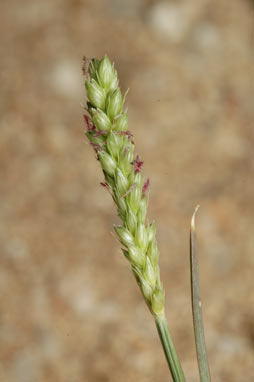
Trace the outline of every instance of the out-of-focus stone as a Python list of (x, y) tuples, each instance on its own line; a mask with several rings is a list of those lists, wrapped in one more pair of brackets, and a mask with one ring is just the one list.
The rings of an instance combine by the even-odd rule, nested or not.
[(76, 63), (70, 60), (66, 59), (55, 63), (55, 65), (52, 70), (48, 78), (48, 85), (55, 91), (60, 95), (64, 96), (68, 98), (72, 98), (77, 99), (80, 95), (80, 99), (82, 99), (82, 79), (80, 66), (78, 62)]
[(157, 34), (163, 39), (167, 40), (173, 43), (178, 43), (182, 41), (186, 38), (187, 34), (191, 32), (193, 25), (198, 18), (206, 2), (200, 1), (191, 2), (187, 1), (177, 2), (172, 2), (160, 1), (151, 6), (148, 12), (147, 17), (148, 23), (155, 32)]
[(11, 238), (13, 239), (8, 240), (5, 246), (5, 252), (7, 255), (8, 256), (16, 260), (26, 258), (29, 254), (29, 249), (26, 242), (20, 238), (18, 237)]

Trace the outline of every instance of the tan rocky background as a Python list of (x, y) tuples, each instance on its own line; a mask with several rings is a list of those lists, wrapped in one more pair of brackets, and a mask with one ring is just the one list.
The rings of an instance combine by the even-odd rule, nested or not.
[(168, 320), (188, 381), (198, 381), (191, 317), (188, 246), (190, 218), (197, 203), (202, 204), (197, 219), (204, 318), (212, 378), (213, 382), (250, 382), (254, 380), (253, 357), (254, 340), (253, 281), (254, 230), (253, 97), (251, 93), (253, 32), (253, 0), (202, 0), (164, 1), (142, 0), (10, 0), (1, 2), (0, 25), (0, 82), (1, 86), (0, 169), (1, 173), (0, 188), (0, 382), (162, 382), (170, 379), (153, 321), (145, 305), (116, 241), (110, 232), (117, 218), (110, 196), (99, 185), (103, 175), (85, 138), (81, 104), (85, 102), (81, 63), (83, 55), (101, 58), (106, 52), (118, 68), (122, 91), (130, 88), (127, 102), (131, 130), (135, 136), (138, 153), (145, 162), (144, 172), (151, 180), (149, 217), (157, 222), (161, 272), (165, 287)]

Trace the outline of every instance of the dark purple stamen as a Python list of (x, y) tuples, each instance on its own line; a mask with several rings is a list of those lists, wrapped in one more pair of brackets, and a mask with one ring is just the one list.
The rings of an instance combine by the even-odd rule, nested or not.
[(95, 130), (95, 127), (92, 123), (92, 122), (87, 115), (85, 115), (83, 116), (86, 124), (87, 132), (90, 132)]
[(129, 131), (116, 131), (116, 134), (121, 135), (126, 135), (131, 142), (132, 143), (134, 143), (133, 138), (132, 140), (133, 134)]
[(83, 60), (82, 70), (85, 77), (89, 77), (89, 66), (91, 62), (91, 59), (89, 59), (85, 56), (84, 55)]
[(100, 145), (93, 142), (90, 142), (91, 145), (94, 149), (97, 154), (99, 151), (102, 151), (102, 147)]
[(144, 162), (140, 160), (138, 155), (137, 155), (135, 160), (132, 162), (130, 163), (134, 166), (134, 170), (135, 174), (141, 172), (141, 169), (144, 163)]
[(134, 135), (129, 131), (116, 131), (116, 134), (121, 135), (126, 135), (131, 137)]
[(143, 185), (142, 189), (143, 197), (149, 188), (150, 184), (150, 179), (148, 178)]
[(101, 135), (105, 135), (105, 137), (108, 133), (108, 131), (106, 130), (98, 130), (98, 132), (97, 130), (93, 136), (96, 137), (100, 136)]
[(113, 196), (111, 190), (110, 185), (106, 182), (100, 182), (100, 185), (104, 188), (109, 192), (111, 196)]

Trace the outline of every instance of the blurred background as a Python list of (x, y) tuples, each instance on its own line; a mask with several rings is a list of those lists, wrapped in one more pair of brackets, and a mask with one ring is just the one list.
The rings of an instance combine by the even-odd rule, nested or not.
[(153, 321), (112, 232), (112, 225), (119, 220), (109, 195), (99, 184), (103, 177), (93, 151), (85, 140), (82, 104), (86, 102), (81, 69), (83, 55), (101, 58), (106, 52), (115, 63), (123, 92), (130, 88), (127, 100), (130, 129), (135, 137), (137, 151), (144, 162), (144, 173), (151, 181), (149, 219), (157, 222), (161, 275), (166, 291), (166, 305), (169, 324), (188, 381), (198, 381), (191, 313), (189, 271), (189, 229), (191, 216), (197, 203), (201, 205), (197, 218), (199, 245), (199, 259), (205, 327), (212, 379), (216, 382), (253, 382), (254, 317), (253, 272), (254, 236), (253, 127), (254, 115), (252, 86), (253, 0), (156, 1), (152, 0), (22, 0), (1, 1), (0, 30), (1, 121), (0, 134), (0, 250), (0, 382), (156, 382), (169, 381), (169, 374)]

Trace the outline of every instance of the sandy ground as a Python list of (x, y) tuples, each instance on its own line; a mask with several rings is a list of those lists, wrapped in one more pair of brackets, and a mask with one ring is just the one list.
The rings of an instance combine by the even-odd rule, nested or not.
[(201, 205), (197, 220), (203, 305), (208, 351), (213, 382), (250, 382), (254, 380), (253, 357), (254, 340), (253, 281), (254, 230), (253, 133), (254, 110), (251, 79), (253, 74), (253, 1), (237, 0), (154, 1), (150, 0), (71, 0), (10, 0), (1, 2), (0, 25), (0, 76), (1, 83), (0, 172), (0, 382), (160, 382), (169, 380), (169, 375), (154, 325), (117, 242), (111, 234), (113, 223), (118, 221), (111, 198), (99, 184), (102, 179), (102, 173), (85, 139), (81, 104), (86, 102), (81, 67), (82, 56), (101, 57), (107, 52), (118, 69), (122, 91), (130, 88), (127, 100), (131, 130), (135, 137), (137, 151), (145, 163), (144, 172), (151, 180), (149, 218), (157, 223), (161, 273), (166, 292), (167, 317), (188, 381), (198, 382), (191, 316), (188, 248), (190, 219), (196, 204)]

